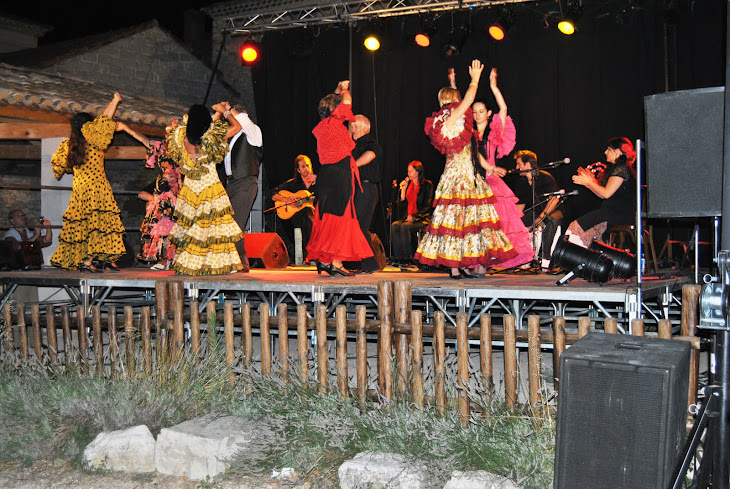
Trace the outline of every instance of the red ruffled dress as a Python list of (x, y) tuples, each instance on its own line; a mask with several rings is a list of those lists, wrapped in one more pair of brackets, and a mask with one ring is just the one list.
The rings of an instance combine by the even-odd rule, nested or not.
[[(500, 264), (501, 267), (511, 268), (530, 262), (534, 256), (529, 233), (522, 220), (523, 212), (517, 208), (518, 199), (501, 177), (493, 174), (486, 177), (486, 181), (492, 190), (496, 199), (494, 205), (502, 225), (502, 229), (512, 244), (518, 255)], [(505, 125), (503, 130), (501, 118), (495, 115), (489, 125), (486, 145), (478, 144), (479, 149), (486, 149), (485, 157), (490, 165), (496, 165), (496, 158), (501, 158), (509, 154), (514, 148), (516, 141), (516, 130), (511, 117), (507, 115)], [(475, 137), (480, 140), (479, 132), (475, 130)]]
[(483, 178), (475, 176), (472, 160), (471, 146), (473, 119), (472, 111), (468, 111), (449, 129), (443, 124), (458, 103), (445, 106), (426, 120), (425, 131), (435, 148), (446, 155), (446, 165), (435, 192), (433, 217), (420, 242), (414, 258), (424, 264), (434, 266), (440, 265), (452, 268), (473, 267), (480, 265), (487, 267), (499, 266), (518, 255), (504, 231), (495, 205), (496, 199), (492, 190)]
[(359, 183), (359, 173), (351, 152), (356, 145), (343, 122), (355, 120), (350, 104), (340, 104), (329, 117), (322, 120), (312, 131), (317, 140), (317, 150), (321, 166), (317, 179), (317, 201), (311, 235), (307, 248), (307, 259), (330, 263), (335, 260), (346, 261), (358, 261), (368, 257), (373, 257), (373, 253), (360, 228), (353, 202), (354, 187), (357, 179)]

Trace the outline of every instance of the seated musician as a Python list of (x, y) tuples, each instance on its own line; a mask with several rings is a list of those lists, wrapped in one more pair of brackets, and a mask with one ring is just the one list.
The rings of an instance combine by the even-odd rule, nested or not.
[(301, 154), (295, 158), (295, 168), (294, 177), (273, 189), (269, 194), (274, 203), (279, 221), (284, 229), (280, 234), (289, 251), (290, 257), (294, 257), (295, 229), (300, 227), (302, 235), (302, 249), (305, 250), (311, 235), (314, 210), (313, 200), (315, 191), (316, 177), (312, 170), (312, 163), (308, 156)]
[(430, 180), (425, 179), (423, 164), (419, 161), (414, 160), (407, 166), (407, 178), (400, 182), (397, 202), (399, 213), (403, 218), (392, 223), (391, 228), (392, 262), (394, 266), (407, 267), (413, 264), (414, 246), (414, 238), (419, 231), (426, 228), (430, 222), (433, 209), (434, 188)]
[[(43, 261), (39, 249), (47, 247), (52, 244), (52, 236), (51, 223), (46, 219), (41, 217), (39, 223), (34, 225), (32, 231), (28, 227), (26, 214), (21, 209), (14, 209), (8, 213), (8, 220), (11, 227), (3, 236), (3, 240), (7, 242), (18, 257), (17, 261), (20, 266), (29, 260), (33, 261), (32, 266), (26, 268), (39, 268)], [(23, 250), (23, 243), (37, 243), (36, 253), (34, 257), (28, 256), (24, 261), (24, 255), (28, 255), (27, 250)], [(26, 265), (31, 265), (29, 261)]]
[(562, 224), (563, 212), (557, 208), (561, 200), (557, 195), (547, 198), (542, 195), (559, 191), (558, 186), (554, 177), (549, 173), (543, 170), (537, 170), (534, 184), (535, 196), (534, 209), (530, 209), (533, 204), (533, 174), (532, 169), (538, 167), (536, 154), (529, 150), (521, 150), (515, 153), (516, 167), (520, 176), (516, 184), (515, 194), (519, 201), (517, 205), (520, 210), (524, 212), (522, 219), (526, 227), (531, 230), (536, 229), (542, 229), (542, 243), (540, 255), (544, 269), (548, 266), (551, 255), (551, 246), (558, 228)]

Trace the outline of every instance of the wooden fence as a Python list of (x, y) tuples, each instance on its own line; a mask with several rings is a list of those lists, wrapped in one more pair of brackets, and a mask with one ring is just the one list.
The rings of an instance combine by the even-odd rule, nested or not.
[[(122, 366), (126, 375), (134, 376), (140, 371), (151, 372), (164, 351), (170, 355), (201, 355), (201, 331), (205, 333), (207, 323), (222, 331), (226, 362), (233, 382), (235, 367), (250, 367), (254, 362), (253, 336), (257, 328), (260, 339), (260, 372), (265, 375), (272, 375), (272, 322), (278, 336), (278, 374), (288, 377), (294, 369), (289, 362), (296, 360), (298, 373), (306, 382), (309, 367), (308, 354), (314, 353), (318, 388), (325, 393), (330, 389), (328, 342), (334, 337), (337, 391), (343, 398), (352, 395), (364, 403), (368, 396), (368, 368), (368, 338), (377, 337), (377, 385), (380, 397), (391, 403), (394, 395), (410, 397), (415, 407), (422, 408), (426, 400), (424, 381), (424, 338), (431, 340), (433, 351), (433, 403), (442, 414), (447, 406), (446, 366), (447, 362), (446, 344), (455, 340), (457, 401), (459, 415), (464, 426), (468, 422), (473, 405), (467, 394), (471, 379), (469, 360), (472, 347), (478, 349), (480, 382), (495, 390), (493, 343), (503, 344), (504, 368), (504, 398), (511, 408), (518, 404), (518, 343), (527, 345), (526, 397), (532, 408), (544, 400), (541, 354), (545, 346), (552, 346), (555, 381), (559, 382), (559, 357), (567, 346), (593, 330), (617, 333), (617, 319), (608, 317), (600, 323), (588, 317), (579, 318), (577, 331), (566, 331), (564, 317), (552, 317), (552, 329), (540, 328), (540, 315), (528, 316), (526, 329), (517, 329), (514, 315), (504, 315), (501, 327), (493, 326), (491, 315), (482, 314), (477, 327), (469, 328), (466, 313), (458, 313), (455, 326), (446, 326), (443, 312), (435, 312), (432, 324), (423, 324), (421, 311), (411, 311), (411, 287), (408, 281), (393, 282), (383, 281), (378, 284), (378, 320), (367, 320), (365, 305), (356, 306), (354, 317), (348, 318), (346, 305), (337, 306), (334, 317), (328, 319), (325, 306), (300, 304), (291, 312), (287, 304), (280, 304), (272, 317), (269, 304), (261, 303), (255, 315), (249, 303), (242, 303), (235, 314), (233, 302), (208, 302), (202, 330), (199, 302), (185, 300), (179, 283), (157, 283), (155, 308), (124, 306), (120, 325), (116, 306), (107, 306), (105, 315), (99, 306), (92, 307), (90, 316), (75, 313), (67, 306), (31, 305), (29, 317), (24, 304), (5, 305), (3, 312), (3, 349), (24, 358), (52, 364), (75, 363), (83, 371), (94, 370), (97, 375), (114, 374), (117, 366)], [(673, 335), (670, 320), (659, 320), (657, 336), (691, 342), (693, 348), (689, 400), (694, 403), (697, 385), (699, 339), (696, 334), (700, 285), (683, 286), (681, 335)], [(354, 388), (350, 385), (347, 345), (355, 339)], [(633, 320), (632, 329), (635, 335), (644, 335), (643, 320)], [(289, 356), (290, 334), (296, 338), (296, 359)], [(310, 352), (310, 334), (317, 340)], [(58, 344), (59, 329), (63, 343)], [(314, 307), (310, 319), (308, 307)]]

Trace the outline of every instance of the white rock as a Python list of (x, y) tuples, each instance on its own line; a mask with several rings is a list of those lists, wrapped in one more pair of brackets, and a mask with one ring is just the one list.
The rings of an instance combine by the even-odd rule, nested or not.
[(339, 482), (342, 489), (379, 489), (383, 488), (394, 489), (420, 489), (425, 487), (425, 476), (426, 468), (409, 463), (405, 457), (396, 454), (384, 453), (363, 452), (358, 454), (352, 459), (342, 464), (338, 470)]
[(101, 433), (85, 448), (83, 455), (84, 462), (90, 468), (137, 473), (147, 473), (155, 471), (154, 457), (155, 453), (155, 440), (148, 428), (144, 425), (140, 425), (128, 429)]
[(484, 471), (469, 471), (465, 472), (459, 471), (454, 471), (451, 478), (444, 487), (444, 489), (520, 489), (522, 488), (510, 480), (504, 477)]
[(246, 448), (253, 438), (249, 424), (242, 418), (230, 416), (218, 417), (209, 416), (187, 421), (171, 428), (162, 429), (158, 437), (154, 460), (158, 472), (169, 475), (183, 476), (193, 480), (204, 480), (207, 476), (214, 478), (228, 469), (228, 461), (239, 451)]

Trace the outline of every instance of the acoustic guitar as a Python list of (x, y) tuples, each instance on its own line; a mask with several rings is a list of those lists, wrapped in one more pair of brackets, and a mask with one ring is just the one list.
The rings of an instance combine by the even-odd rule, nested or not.
[(276, 195), (283, 197), (290, 197), (296, 199), (295, 202), (288, 204), (284, 202), (274, 201), (276, 212), (279, 218), (283, 220), (288, 220), (295, 214), (306, 207), (314, 208), (312, 203), (315, 197), (313, 193), (307, 190), (300, 190), (295, 193), (285, 190), (281, 190)]

